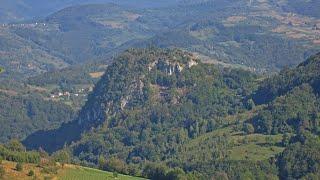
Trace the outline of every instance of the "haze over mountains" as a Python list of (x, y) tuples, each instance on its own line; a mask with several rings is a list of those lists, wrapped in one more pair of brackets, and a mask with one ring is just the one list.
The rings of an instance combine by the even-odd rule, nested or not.
[[(296, 65), (319, 49), (319, 20), (311, 16), (295, 15), (288, 14), (284, 7), (289, 7), (289, 4), (281, 4), (270, 1), (263, 2), (255, 1), (249, 5), (247, 1), (226, 1), (185, 2), (165, 8), (138, 9), (111, 4), (99, 5), (83, 5), (70, 7), (63, 9), (37, 21), (30, 21), (23, 23), (5, 25), (0, 28), (1, 34), (1, 42), (2, 66), (7, 67), (9, 74), (12, 69), (11, 76), (18, 76), (17, 71), (23, 75), (33, 76), (46, 71), (52, 71), (73, 65), (105, 60), (131, 47), (146, 47), (152, 45), (162, 47), (178, 47), (207, 56), (214, 62), (219, 61), (232, 64), (244, 65), (257, 72), (276, 71), (286, 66)], [(29, 52), (27, 57), (25, 52)]]
[[(153, 179), (315, 179), (320, 176), (320, 140), (320, 106), (319, 101), (320, 85), (320, 31), (319, 0), (165, 0), (161, 1), (139, 0), (90, 0), (57, 0), (53, 1), (25, 0), (5, 1), (0, 2), (0, 125), (0, 159), (37, 163), (44, 172), (37, 172), (57, 179), (59, 170), (55, 162), (79, 164), (128, 175)], [(0, 180), (2, 173), (0, 160)], [(43, 160), (50, 162), (44, 165)]]
[(6, 23), (15, 22), (33, 19), (37, 19), (45, 17), (52, 13), (67, 7), (76, 5), (85, 4), (96, 4), (109, 3), (113, 3), (125, 6), (128, 6), (136, 8), (144, 8), (161, 7), (171, 5), (176, 3), (176, 0), (164, 0), (160, 1), (140, 0), (135, 1), (127, 0), (123, 0), (119, 1), (115, 0), (56, 0), (52, 1), (34, 0), (1, 0), (0, 15), (1, 13), (0, 19), (0, 23)]

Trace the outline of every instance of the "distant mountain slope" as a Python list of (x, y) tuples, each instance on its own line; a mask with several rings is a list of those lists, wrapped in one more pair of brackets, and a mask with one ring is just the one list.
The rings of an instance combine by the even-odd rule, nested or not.
[(296, 133), (304, 131), (310, 131), (315, 134), (319, 133), (319, 117), (320, 107), (319, 105), (320, 79), (319, 69), (320, 65), (320, 54), (311, 57), (306, 61), (302, 63), (297, 67), (293, 69), (288, 69), (284, 70), (279, 74), (264, 80), (258, 89), (253, 95), (253, 100), (258, 104), (267, 104), (266, 108), (258, 113), (259, 114), (251, 119), (251, 120), (257, 132), (261, 133), (272, 134), (294, 132)]
[(74, 64), (96, 60), (103, 57), (112, 49), (126, 41), (140, 37), (150, 36), (150, 34), (142, 25), (142, 24), (136, 21), (140, 15), (134, 11), (130, 11), (113, 4), (106, 4), (102, 5), (92, 5), (76, 6), (64, 9), (46, 18), (46, 20), (41, 22), (41, 25), (34, 28), (14, 28), (13, 31), (20, 36), (24, 38), (27, 38), (39, 45), (53, 52), (58, 52), (64, 55), (71, 64)]
[(141, 16), (134, 11), (130, 11), (113, 4), (106, 4), (104, 5), (93, 5), (77, 6), (65, 9), (53, 14), (43, 21), (36, 21), (29, 23), (13, 24), (0, 27), (0, 45), (1, 60), (0, 64), (7, 69), (6, 74), (12, 77), (18, 77), (22, 75), (29, 76), (37, 75), (44, 72), (51, 71), (67, 67), (71, 65), (86, 63), (103, 59), (106, 60), (113, 55), (112, 50), (123, 43), (136, 38), (151, 37), (152, 31), (147, 28), (141, 23), (137, 22), (137, 18)]
[[(271, 2), (253, 1), (250, 5), (248, 1), (229, 1), (212, 0), (203, 2), (183, 3), (163, 8), (140, 9), (112, 4), (95, 4), (77, 5), (60, 10), (42, 19), (14, 24), (6, 24), (0, 27), (0, 42), (2, 39), (1, 53), (6, 61), (0, 61), (1, 65), (21, 74), (15, 74), (11, 72), (10, 76), (26, 75), (31, 76), (44, 72), (58, 69), (66, 66), (109, 59), (114, 56), (131, 47), (146, 47), (150, 46), (169, 47), (178, 47), (193, 52), (203, 54), (217, 60), (229, 63), (246, 66), (254, 71), (263, 73), (277, 71), (287, 66), (295, 66), (320, 49), (319, 31), (318, 26), (319, 20), (308, 16), (298, 15), (292, 15), (283, 10), (278, 2)], [(18, 47), (18, 43), (23, 44)], [(19, 53), (18, 57), (15, 52)]]
[(31, 41), (30, 39), (21, 37), (7, 29), (3, 28), (0, 28), (0, 55), (1, 53), (0, 62), (1, 66), (5, 68), (6, 70), (5, 74), (1, 77), (8, 76), (14, 78), (21, 78), (22, 75), (31, 76), (56, 69), (61, 69), (71, 65), (66, 61), (64, 56), (58, 53), (52, 53), (47, 49)]
[(315, 92), (319, 93), (320, 88), (319, 84), (320, 80), (320, 74), (319, 70), (320, 66), (320, 54), (311, 57), (306, 61), (300, 64), (297, 68), (293, 69), (286, 69), (281, 71), (279, 75), (273, 76), (270, 78), (266, 79), (255, 93), (253, 97), (256, 103), (261, 104), (267, 103), (275, 99), (276, 97), (284, 95), (295, 88), (304, 84), (308, 84), (314, 88)]
[(285, 10), (293, 12), (300, 14), (309, 16), (317, 18), (320, 18), (320, 11), (319, 13), (320, 2), (317, 0), (289, 0), (287, 6), (284, 7)]
[(162, 7), (172, 5), (177, 3), (177, 0), (169, 0), (155, 1), (157, 2), (146, 0), (138, 0), (134, 1), (128, 0), (123, 0), (119, 1), (115, 0), (57, 0), (53, 1), (33, 0), (2, 0), (0, 3), (0, 23), (14, 22), (33, 19), (37, 19), (45, 17), (50, 14), (61, 9), (71, 6), (83, 4), (104, 3), (115, 3), (117, 4), (135, 8), (149, 8)]

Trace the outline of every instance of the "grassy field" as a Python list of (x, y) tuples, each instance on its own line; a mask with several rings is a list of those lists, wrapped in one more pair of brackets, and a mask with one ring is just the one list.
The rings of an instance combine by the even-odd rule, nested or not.
[[(3, 178), (0, 178), (2, 180), (35, 180), (33, 179), (40, 180), (46, 179), (55, 180), (104, 180), (108, 179), (113, 180), (141, 180), (144, 178), (133, 177), (120, 174), (115, 175), (111, 172), (108, 172), (95, 169), (89, 168), (73, 165), (65, 165), (64, 167), (60, 167), (57, 174), (47, 174), (43, 172), (41, 167), (40, 167), (35, 164), (23, 164), (23, 170), (18, 172), (15, 168), (16, 164), (15, 162), (3, 161), (1, 165), (5, 170), (5, 174)], [(30, 170), (34, 171), (35, 176), (27, 176)]]
[[(280, 145), (282, 140), (282, 134), (276, 135), (251, 134), (247, 134), (240, 129), (236, 128), (237, 120), (241, 123), (255, 115), (257, 111), (263, 108), (263, 106), (258, 106), (254, 110), (230, 116), (225, 117), (223, 121), (225, 125), (213, 131), (199, 136), (189, 141), (181, 146), (180, 148), (182, 151), (186, 151), (184, 154), (179, 156), (178, 159), (182, 159), (186, 161), (193, 159), (199, 159), (204, 161), (211, 157), (217, 147), (221, 147), (221, 151), (225, 152), (219, 156), (226, 156), (225, 158), (232, 160), (240, 160), (259, 161), (269, 159), (270, 157), (274, 157), (285, 149)], [(219, 137), (224, 137), (224, 143), (220, 143), (220, 145), (215, 144), (214, 141), (219, 142)]]
[(58, 178), (58, 179), (65, 180), (90, 180), (88, 179), (97, 180), (115, 179), (120, 180), (141, 180), (144, 178), (141, 178), (129, 176), (119, 174), (115, 175), (112, 173), (90, 168), (80, 167), (78, 166), (68, 165), (66, 170), (65, 170), (61, 173), (59, 173)]
[(242, 134), (244, 132), (235, 132), (231, 134), (231, 141), (233, 144), (233, 146), (230, 152), (229, 157), (230, 159), (235, 160), (247, 160), (256, 161), (265, 160), (271, 157), (275, 157), (275, 156), (280, 153), (285, 149), (282, 147), (278, 145), (281, 144), (282, 138), (282, 134), (276, 135), (251, 134), (246, 135)]

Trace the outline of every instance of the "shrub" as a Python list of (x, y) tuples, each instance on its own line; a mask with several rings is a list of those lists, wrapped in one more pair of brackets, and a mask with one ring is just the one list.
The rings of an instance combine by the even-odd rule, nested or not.
[(185, 173), (182, 169), (178, 168), (176, 168), (174, 169), (169, 171), (166, 175), (166, 179), (174, 180), (183, 179), (184, 179)]
[(16, 164), (16, 170), (18, 171), (22, 171), (23, 169), (23, 164), (19, 162), (19, 163)]
[(246, 123), (245, 123), (243, 127), (243, 129), (246, 134), (250, 134), (254, 133), (254, 128), (252, 124)]
[(35, 174), (33, 170), (30, 170), (28, 174), (28, 176), (34, 176), (34, 174)]
[(113, 171), (119, 172), (124, 174), (128, 174), (128, 172), (126, 164), (121, 160), (117, 158), (113, 157), (107, 160), (106, 160), (102, 157), (100, 157), (99, 160), (99, 165), (100, 169), (115, 172)]
[(52, 166), (46, 166), (48, 167), (43, 167), (43, 170), (42, 168), (41, 173), (48, 174), (57, 174), (58, 172), (58, 167)]
[(5, 171), (4, 167), (0, 166), (0, 179), (5, 175)]
[(67, 163), (70, 163), (71, 161), (71, 157), (70, 153), (66, 150), (61, 150), (56, 152), (52, 155), (55, 162), (58, 162), (63, 164)]
[(151, 179), (165, 179), (166, 177), (166, 175), (167, 167), (161, 164), (157, 164), (153, 163), (151, 164), (147, 164), (142, 173), (143, 176)]
[(118, 177), (118, 173), (117, 172), (113, 172), (113, 177), (116, 178)]

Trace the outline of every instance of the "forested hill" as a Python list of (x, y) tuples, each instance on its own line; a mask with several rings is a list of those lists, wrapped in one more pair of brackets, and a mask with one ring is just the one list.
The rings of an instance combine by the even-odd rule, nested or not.
[[(319, 55), (311, 58), (294, 69), (283, 72), (276, 76), (261, 82), (256, 75), (246, 71), (238, 69), (221, 68), (211, 64), (203, 64), (191, 54), (180, 50), (173, 50), (150, 48), (146, 49), (132, 49), (128, 50), (118, 57), (113, 64), (108, 67), (107, 72), (97, 84), (75, 121), (63, 125), (56, 130), (38, 132), (27, 138), (24, 142), (29, 148), (35, 148), (42, 147), (49, 151), (54, 151), (62, 147), (67, 143), (69, 149), (77, 161), (88, 164), (99, 164), (100, 169), (113, 170), (126, 174), (139, 175), (155, 179), (155, 173), (162, 173), (163, 177), (169, 177), (173, 171), (183, 176), (197, 178), (206, 178), (217, 175), (232, 178), (259, 177), (277, 179), (278, 176), (299, 178), (309, 176), (315, 176), (320, 172), (317, 168), (319, 160), (316, 150), (318, 141), (319, 127), (319, 115), (320, 109), (316, 83), (319, 78), (318, 69)], [(268, 83), (276, 86), (278, 82), (282, 84), (288, 84), (288, 88), (280, 94), (275, 94), (268, 99), (268, 104), (256, 106), (258, 96)], [(300, 165), (311, 166), (315, 169), (300, 170), (290, 167), (290, 163), (300, 161), (299, 157), (292, 157), (291, 153), (296, 154), (301, 150), (311, 160)]]
[(45, 94), (45, 89), (39, 88), (35, 86), (32, 86), (11, 80), (3, 80), (0, 84), (0, 122), (1, 126), (0, 137), (0, 144), (8, 141), (11, 139), (24, 139), (29, 135), (41, 129), (49, 129), (58, 128), (63, 122), (67, 122), (73, 119), (76, 113), (71, 107), (67, 105), (60, 102), (49, 100)]
[[(116, 148), (112, 154), (130, 147), (138, 147), (132, 152), (126, 150), (122, 152), (131, 161), (137, 157), (144, 159), (150, 159), (154, 155), (158, 158), (163, 158), (167, 151), (172, 151), (175, 146), (185, 140), (170, 140), (169, 144), (165, 145), (167, 140), (171, 137), (182, 136), (178, 138), (193, 138), (212, 130), (221, 123), (220, 118), (246, 109), (243, 100), (248, 93), (256, 75), (242, 70), (220, 69), (213, 65), (203, 64), (192, 55), (180, 50), (167, 50), (148, 48), (150, 49), (130, 49), (117, 58), (113, 64), (108, 67), (105, 74), (97, 84), (92, 94), (89, 95), (86, 105), (82, 108), (76, 121), (65, 125), (56, 131), (40, 132), (26, 139), (25, 144), (30, 147), (42, 146), (49, 151), (63, 146), (65, 142), (56, 142), (60, 140), (75, 141), (80, 137), (81, 130), (86, 131), (99, 126), (95, 131), (100, 131), (101, 137), (108, 138), (112, 144), (103, 144), (107, 146), (95, 154), (106, 153), (111, 147)], [(146, 143), (150, 145), (151, 151), (160, 151), (153, 154), (130, 154), (134, 152), (141, 153), (138, 149), (146, 145)], [(83, 144), (96, 142), (97, 138), (91, 139), (90, 133), (88, 133), (87, 141)], [(80, 153), (85, 145), (79, 145), (75, 151)], [(54, 134), (51, 141), (45, 136)], [(161, 144), (161, 148), (153, 149)]]
[(320, 106), (319, 104), (320, 76), (319, 70), (320, 66), (320, 54), (311, 57), (306, 61), (302, 63), (297, 67), (293, 69), (285, 69), (278, 75), (269, 78), (262, 82), (262, 83), (258, 89), (253, 95), (253, 100), (258, 104), (268, 104), (266, 108), (258, 113), (259, 114), (252, 119), (252, 122), (257, 132), (262, 133), (274, 134), (281, 133), (288, 133), (293, 132), (298, 133), (305, 130), (310, 131), (316, 134), (319, 134), (319, 118)]
[(267, 103), (271, 101), (277, 97), (285, 94), (296, 87), (300, 86), (305, 83), (311, 85), (314, 89), (315, 92), (319, 93), (320, 85), (320, 52), (316, 55), (311, 57), (306, 61), (300, 64), (297, 68), (293, 69), (289, 69), (287, 68), (283, 70), (277, 75), (267, 79), (262, 84), (253, 96), (256, 103), (261, 104)]

